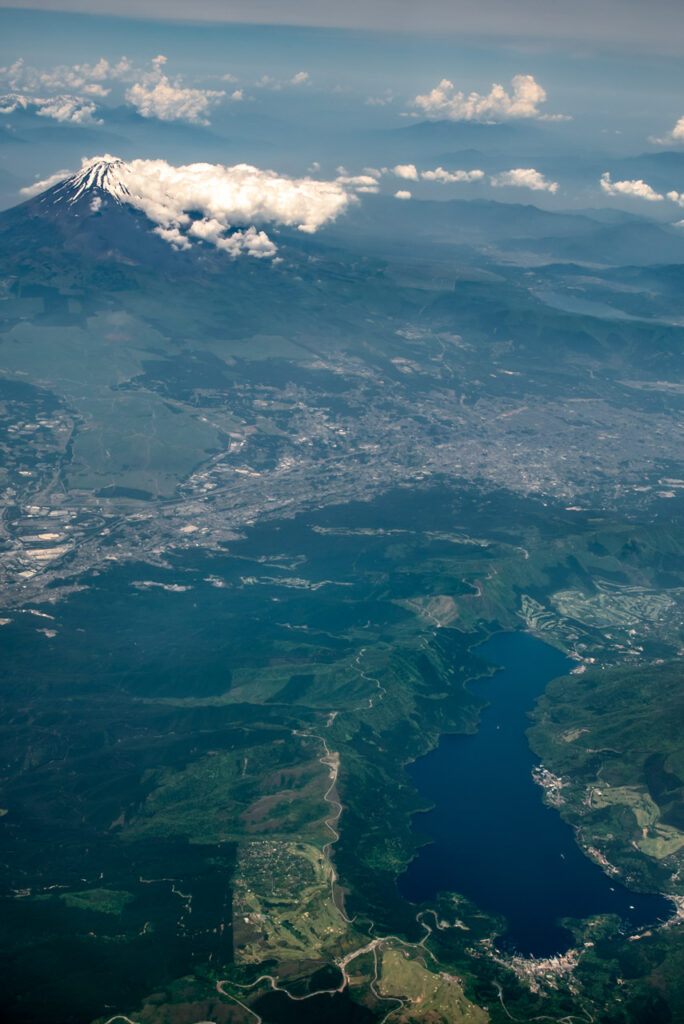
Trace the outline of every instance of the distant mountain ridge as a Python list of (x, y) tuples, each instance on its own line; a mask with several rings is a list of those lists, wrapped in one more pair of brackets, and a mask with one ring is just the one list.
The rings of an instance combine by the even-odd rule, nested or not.
[[(550, 212), (529, 204), (500, 203), (490, 199), (422, 200), (400, 203), (386, 195), (363, 195), (361, 203), (351, 206), (337, 221), (311, 236), (281, 225), (274, 227), (279, 247), (285, 246), (290, 254), (324, 251), (331, 246), (350, 245), (355, 249), (379, 245), (436, 243), (441, 249), (523, 251), (549, 261), (557, 260), (591, 264), (643, 266), (684, 263), (684, 230), (620, 211), (591, 210)], [(80, 170), (17, 206), (0, 213), (0, 239), (4, 256), (14, 259), (39, 251), (81, 253), (92, 259), (122, 260), (173, 272), (186, 272), (195, 264), (224, 266), (231, 257), (196, 238), (191, 248), (177, 249), (158, 233), (159, 226), (132, 202), (126, 161), (107, 155), (88, 161)]]

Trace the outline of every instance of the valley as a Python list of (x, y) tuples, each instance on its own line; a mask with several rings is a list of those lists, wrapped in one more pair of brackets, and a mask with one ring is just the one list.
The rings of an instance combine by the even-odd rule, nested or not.
[[(673, 285), (666, 269), (636, 270), (623, 315), (544, 300), (543, 283), (562, 274), (552, 260), (509, 259), (492, 237), (453, 247), (417, 236), (411, 262), (382, 231), (374, 244), (277, 228), (278, 263), (247, 255), (232, 259), (209, 243), (173, 249), (95, 168), (0, 216), (0, 331), (1, 501), (0, 640), (3, 644), (1, 946), (4, 969), (3, 1014), (19, 1024), (70, 1022), (281, 1024), (592, 1019), (606, 1024), (665, 1023), (680, 1000), (681, 914), (660, 912), (683, 897), (678, 754), (684, 579), (680, 404), (681, 324), (649, 315), (655, 279), (667, 306)], [(462, 796), (458, 838), (495, 825), (476, 861), (477, 886), (463, 867), (443, 875), (420, 866), (444, 851), (424, 828), (441, 806), (417, 781), (418, 766), (473, 740), (495, 743), (496, 643), (510, 640), (525, 650), (506, 705), (517, 745), (500, 756), (471, 772), (447, 761), (438, 772), (447, 820)], [(526, 806), (532, 823), (554, 818), (544, 837), (562, 836), (547, 881), (555, 895), (564, 862), (587, 897), (577, 912), (542, 896), (544, 873), (522, 852), (518, 878), (503, 871)], [(582, 216), (548, 217), (560, 232), (551, 248), (601, 224)], [(497, 813), (502, 772), (523, 763), (520, 787)], [(591, 251), (561, 266), (565, 281), (589, 270)], [(602, 295), (612, 271), (601, 264), (587, 288)], [(526, 706), (518, 703), (532, 677), (525, 659), (542, 672)], [(531, 902), (546, 906), (547, 916), (521, 928)], [(427, 889), (406, 890), (406, 874), (427, 877)], [(477, 214), (506, 222), (505, 203)]]

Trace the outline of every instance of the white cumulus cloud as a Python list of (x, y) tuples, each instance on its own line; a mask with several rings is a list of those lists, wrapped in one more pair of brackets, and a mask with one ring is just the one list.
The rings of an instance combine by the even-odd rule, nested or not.
[(95, 116), (97, 108), (94, 103), (82, 100), (74, 96), (63, 95), (47, 99), (34, 99), (37, 116), (50, 118), (62, 122), (67, 122), (81, 125), (101, 123)]
[(652, 142), (665, 145), (675, 145), (684, 143), (684, 116), (680, 117), (671, 131), (661, 138), (650, 138)]
[(392, 168), (392, 173), (396, 176), (405, 180), (418, 181), (419, 179), (418, 173), (415, 164), (399, 164)]
[(602, 190), (607, 194), (612, 196), (619, 195), (624, 195), (643, 199), (649, 201), (659, 201), (664, 199), (663, 195), (657, 192), (649, 185), (641, 179), (626, 180), (614, 182), (611, 179), (609, 172), (605, 172), (602, 176), (600, 181)]
[(195, 236), (199, 230), (210, 230), (205, 226), (198, 230), (199, 221), (191, 222), (186, 211), (200, 212), (204, 221), (222, 225), (224, 230), (237, 225), (272, 223), (295, 227), (304, 232), (313, 233), (327, 222), (333, 220), (348, 207), (353, 195), (341, 181), (320, 181), (310, 178), (293, 179), (246, 164), (240, 164), (230, 167), (201, 163), (175, 167), (162, 160), (135, 160), (125, 165), (123, 175), (134, 205), (165, 227), (179, 226), (192, 227)]
[[(676, 203), (681, 206), (684, 206), (684, 193), (680, 193), (674, 190), (667, 192), (666, 196), (668, 199)], [(680, 224), (676, 225), (680, 227)]]
[(412, 193), (407, 190), (399, 190), (394, 194), (394, 198), (401, 200), (408, 200), (412, 198)]
[[(165, 72), (166, 57), (160, 55), (144, 66), (135, 66), (124, 56), (115, 63), (102, 58), (92, 63), (61, 65), (45, 70), (29, 66), (21, 59), (6, 67), (0, 67), (0, 78), (12, 91), (13, 100), (7, 97), (0, 99), (0, 114), (12, 113), (19, 107), (35, 107), (38, 115), (79, 124), (93, 123), (97, 108), (94, 102), (108, 97), (115, 86), (120, 96), (126, 86), (125, 100), (144, 117), (155, 117), (163, 121), (184, 120), (207, 125), (211, 108), (226, 95), (224, 91), (188, 87), (179, 78), (171, 79)], [(242, 89), (235, 89), (230, 98), (234, 101), (245, 99)], [(230, 75), (224, 79), (234, 81)]]
[(483, 94), (473, 91), (468, 94), (455, 88), (454, 84), (446, 78), (427, 94), (416, 96), (411, 105), (430, 119), (447, 119), (457, 121), (497, 122), (525, 118), (539, 118), (543, 116), (538, 108), (546, 101), (547, 95), (543, 87), (537, 83), (532, 75), (516, 75), (512, 80), (511, 91), (507, 92), (501, 84), (494, 83), (489, 93)]
[[(258, 230), (253, 224), (244, 230), (238, 230), (228, 234), (222, 222), (214, 218), (204, 218), (192, 223), (188, 230), (187, 235), (209, 243), (235, 257), (243, 253), (259, 258), (273, 258), (276, 254), (278, 248), (263, 230)], [(184, 249), (189, 239), (185, 236), (181, 245)]]
[(30, 102), (27, 96), (17, 93), (10, 93), (0, 97), (0, 115), (9, 115), (13, 113), (18, 109), (26, 110)]
[(515, 168), (490, 177), (490, 181), (493, 187), (505, 187), (509, 186), (526, 188), (536, 191), (546, 191), (552, 193), (556, 193), (559, 187), (558, 182), (550, 181), (544, 177), (544, 175), (533, 168)]
[(208, 125), (211, 107), (225, 96), (226, 92), (184, 87), (178, 79), (173, 84), (164, 73), (163, 67), (167, 59), (162, 54), (152, 61), (153, 69), (143, 74), (140, 80), (131, 86), (126, 93), (126, 101), (144, 117), (165, 121), (186, 120), (193, 123)]
[(682, 116), (677, 122), (672, 130), (671, 135), (673, 141), (680, 142), (684, 142), (684, 116)]
[(59, 65), (45, 71), (26, 64), (23, 59), (19, 59), (9, 66), (0, 68), (0, 78), (6, 80), (12, 89), (19, 89), (37, 92), (84, 92), (91, 95), (106, 96), (110, 91), (104, 83), (126, 78), (132, 70), (132, 66), (126, 57), (122, 57), (118, 62), (112, 63), (103, 58), (91, 64)]
[(345, 172), (337, 177), (336, 182), (359, 193), (377, 193), (379, 190), (379, 184), (376, 178), (370, 174), (366, 173), (359, 175), (349, 175)]
[(310, 77), (308, 72), (304, 71), (299, 71), (291, 78), (289, 84), (294, 85), (310, 84)]
[(16, 93), (12, 93), (0, 97), (0, 114), (9, 115), (18, 110), (30, 110), (38, 116), (52, 119), (60, 122), (84, 125), (102, 123), (95, 116), (97, 109), (97, 105), (90, 100), (68, 95), (61, 95), (44, 98)]
[(420, 176), (423, 180), (445, 184), (456, 183), (461, 183), (478, 181), (484, 179), (484, 171), (477, 169), (470, 171), (461, 170), (447, 171), (440, 166), (433, 170), (422, 171)]
[(187, 250), (192, 248), (192, 243), (181, 231), (178, 227), (166, 227), (158, 226), (153, 230), (156, 234), (171, 245), (175, 250)]

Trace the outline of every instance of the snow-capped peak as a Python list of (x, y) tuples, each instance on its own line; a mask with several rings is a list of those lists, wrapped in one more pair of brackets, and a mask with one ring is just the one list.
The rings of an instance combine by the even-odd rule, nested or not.
[(55, 190), (54, 199), (66, 201), (70, 206), (89, 193), (106, 193), (119, 202), (129, 201), (130, 193), (124, 179), (126, 164), (120, 159), (107, 154), (88, 161), (79, 171), (67, 179)]
[(100, 229), (102, 216), (109, 217), (114, 213), (113, 207), (128, 207), (147, 218), (155, 234), (177, 250), (188, 250), (197, 245), (213, 246), (233, 257), (247, 255), (261, 259), (273, 259), (278, 247), (260, 226), (264, 224), (294, 228), (310, 234), (334, 220), (358, 199), (356, 189), (370, 190), (369, 182), (377, 183), (374, 178), (341, 176), (331, 181), (290, 177), (244, 163), (228, 166), (197, 163), (175, 167), (164, 160), (136, 159), (126, 162), (108, 154), (85, 161), (79, 171), (43, 192), (37, 201), (49, 213), (67, 210), (79, 219), (96, 215)]

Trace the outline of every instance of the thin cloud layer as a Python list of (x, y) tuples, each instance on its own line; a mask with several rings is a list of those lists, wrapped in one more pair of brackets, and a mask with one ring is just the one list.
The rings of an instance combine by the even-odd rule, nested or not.
[(312, 86), (312, 81), (309, 71), (301, 70), (284, 79), (275, 78), (269, 74), (262, 74), (256, 81), (252, 82), (254, 88), (277, 92), (294, 87), (308, 86)]
[(537, 83), (532, 75), (516, 75), (512, 80), (512, 92), (507, 92), (501, 84), (494, 83), (487, 95), (474, 91), (468, 94), (455, 88), (454, 84), (446, 78), (427, 94), (415, 96), (412, 105), (430, 120), (445, 119), (457, 121), (499, 122), (524, 118), (541, 118), (540, 105), (546, 101), (547, 95), (542, 86)]
[(546, 191), (555, 195), (559, 187), (558, 182), (548, 180), (544, 175), (533, 168), (515, 168), (495, 175), (490, 178), (491, 186), (496, 187), (516, 187), (527, 188), (534, 191)]
[(392, 90), (387, 88), (381, 96), (368, 96), (365, 102), (367, 106), (374, 106), (383, 107), (392, 104), (394, 101), (394, 94)]
[(641, 179), (625, 180), (613, 182), (608, 171), (602, 175), (600, 182), (603, 192), (611, 196), (622, 195), (630, 196), (643, 199), (649, 201), (659, 201), (664, 199), (663, 195), (657, 192), (649, 185)]

